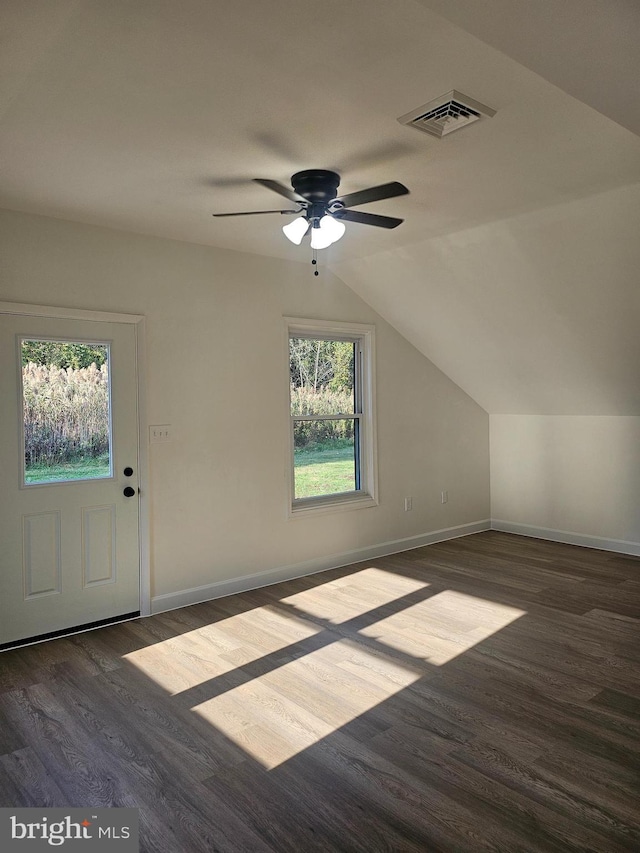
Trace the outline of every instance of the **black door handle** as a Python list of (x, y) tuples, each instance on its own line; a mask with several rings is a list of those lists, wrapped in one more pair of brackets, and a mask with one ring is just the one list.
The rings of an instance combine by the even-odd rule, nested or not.
[(126, 486), (123, 491), (123, 495), (127, 497), (131, 497), (135, 495), (137, 493), (136, 492), (134, 488), (130, 486)]
[(133, 475), (133, 468), (129, 466), (126, 466), (123, 472), (125, 477), (129, 477)]

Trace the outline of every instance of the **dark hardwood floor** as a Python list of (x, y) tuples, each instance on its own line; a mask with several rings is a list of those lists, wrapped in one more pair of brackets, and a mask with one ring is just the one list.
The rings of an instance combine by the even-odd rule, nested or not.
[(640, 686), (638, 675), (640, 612), (640, 559), (494, 532), (487, 532), (164, 614), (0, 654), (0, 806), (132, 806), (140, 808), (141, 850), (174, 853), (299, 853), (309, 851), (448, 851), (539, 851), (612, 853), (639, 850)]

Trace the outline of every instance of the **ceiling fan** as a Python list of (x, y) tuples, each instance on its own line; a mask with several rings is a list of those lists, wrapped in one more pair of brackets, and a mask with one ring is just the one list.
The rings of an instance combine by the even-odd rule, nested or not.
[(341, 238), (346, 230), (343, 220), (392, 230), (402, 223), (403, 219), (350, 210), (354, 207), (384, 199), (408, 194), (409, 190), (400, 182), (392, 182), (341, 196), (336, 195), (341, 176), (332, 171), (317, 169), (299, 171), (291, 177), (292, 189), (274, 180), (256, 178), (255, 181), (296, 204), (296, 209), (250, 211), (212, 214), (216, 217), (239, 216), (273, 213), (289, 215), (302, 214), (297, 218), (283, 227), (284, 233), (291, 242), (299, 245), (306, 234), (311, 230), (311, 249), (321, 249), (327, 247)]

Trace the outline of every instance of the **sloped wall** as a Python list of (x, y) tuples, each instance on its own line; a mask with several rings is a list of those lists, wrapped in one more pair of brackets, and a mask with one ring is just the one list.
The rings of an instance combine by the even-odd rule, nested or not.
[(640, 184), (633, 184), (433, 239), (336, 266), (336, 274), (491, 414), (584, 415), (640, 415), (640, 292), (638, 271), (640, 267)]

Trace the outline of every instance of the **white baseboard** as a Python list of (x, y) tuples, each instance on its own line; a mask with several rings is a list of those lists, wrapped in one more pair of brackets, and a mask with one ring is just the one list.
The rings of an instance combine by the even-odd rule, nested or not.
[(491, 529), (491, 522), (487, 519), (481, 521), (435, 531), (407, 538), (385, 542), (376, 545), (311, 560), (193, 588), (155, 596), (151, 602), (151, 613), (155, 614), (190, 605), (258, 588), (375, 558), (413, 549), (438, 542), (456, 538)]
[(566, 531), (539, 527), (496, 519), (491, 519), (491, 529), (493, 530), (558, 542), (636, 556), (640, 556), (640, 543), (623, 540), (612, 539)]

